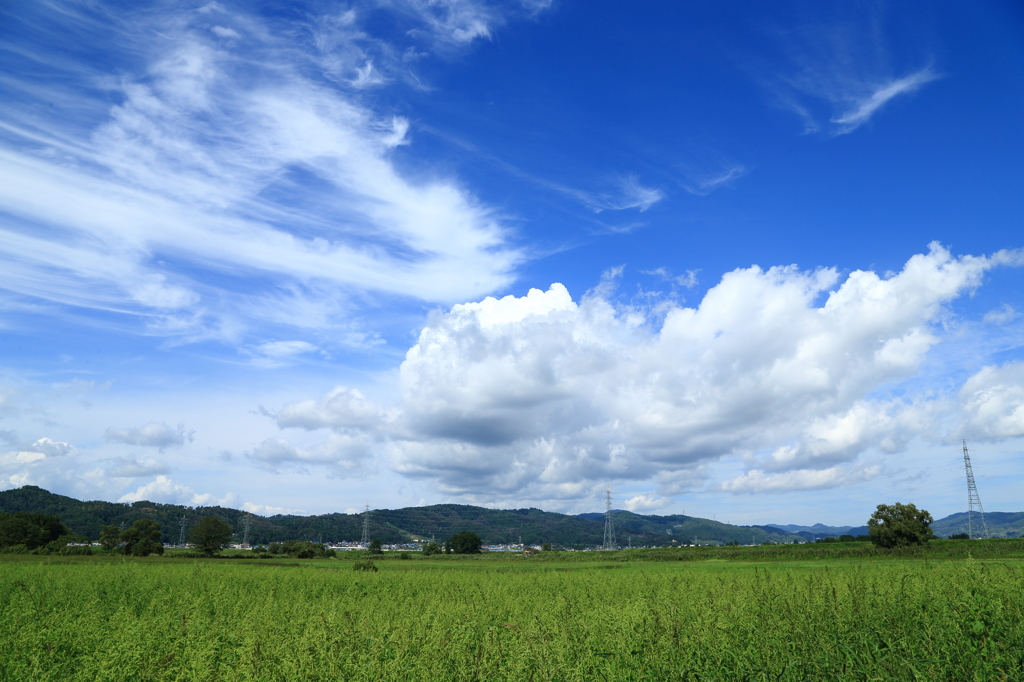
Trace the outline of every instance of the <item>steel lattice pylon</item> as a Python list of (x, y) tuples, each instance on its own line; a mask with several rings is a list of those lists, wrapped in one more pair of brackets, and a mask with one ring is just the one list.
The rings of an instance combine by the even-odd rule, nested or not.
[(968, 491), (968, 534), (971, 540), (975, 538), (974, 532), (975, 524), (974, 517), (976, 513), (979, 516), (981, 524), (980, 528), (983, 533), (985, 538), (990, 538), (985, 519), (982, 504), (977, 490), (967, 447), (965, 441), (963, 441), (963, 452)]
[(180, 522), (180, 527), (178, 543), (179, 546), (184, 547), (186, 546), (186, 538), (187, 518), (184, 514)]
[(368, 547), (370, 542), (369, 533), (369, 514), (370, 508), (368, 502), (365, 507), (361, 542), (360, 544), (365, 547)]
[(613, 521), (611, 514), (611, 501), (612, 499), (610, 487), (606, 487), (606, 521), (604, 535), (603, 549), (608, 550), (613, 550), (618, 549), (615, 538)]

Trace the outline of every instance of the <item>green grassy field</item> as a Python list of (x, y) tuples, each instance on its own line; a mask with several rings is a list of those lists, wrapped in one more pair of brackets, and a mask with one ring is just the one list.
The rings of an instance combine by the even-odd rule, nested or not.
[(350, 561), (222, 560), (155, 558), (2, 556), (0, 562), (0, 678), (7, 680), (1015, 680), (1024, 679), (1024, 561), (1019, 559), (889, 560), (730, 561), (725, 553), (692, 561), (609, 561), (611, 555), (580, 560), (491, 557), (457, 561), (379, 560), (379, 572), (354, 572)]

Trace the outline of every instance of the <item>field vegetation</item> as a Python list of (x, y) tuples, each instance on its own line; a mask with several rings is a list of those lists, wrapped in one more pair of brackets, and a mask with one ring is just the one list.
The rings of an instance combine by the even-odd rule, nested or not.
[(947, 541), (886, 551), (864, 542), (792, 547), (705, 548), (605, 553), (465, 554), (357, 556), (299, 561), (280, 556), (250, 561), (176, 558), (171, 550), (164, 557), (3, 555), (0, 564), (0, 680), (542, 680), (1011, 680), (1024, 678), (1024, 547), (1020, 541), (978, 543)]

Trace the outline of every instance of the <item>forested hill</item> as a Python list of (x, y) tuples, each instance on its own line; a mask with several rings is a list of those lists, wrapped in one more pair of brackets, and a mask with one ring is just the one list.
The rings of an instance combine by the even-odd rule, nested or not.
[[(567, 547), (587, 547), (603, 543), (604, 515), (599, 513), (568, 515), (534, 509), (498, 510), (454, 503), (392, 510), (373, 510), (370, 514), (370, 534), (386, 543), (435, 538), (441, 540), (464, 530), (476, 532), (487, 544), (518, 542), (520, 538), (530, 544), (546, 542)], [(160, 523), (164, 542), (177, 542), (182, 516), (190, 526), (204, 516), (219, 516), (233, 526), (240, 542), (246, 511), (216, 506), (196, 508), (150, 502), (120, 503), (81, 500), (54, 494), (33, 485), (0, 492), (0, 512), (39, 512), (57, 515), (72, 531), (97, 540), (102, 525), (130, 526), (135, 520), (146, 518)], [(792, 532), (771, 526), (736, 526), (700, 518), (681, 515), (642, 515), (616, 509), (613, 514), (617, 540), (621, 546), (656, 546), (694, 542), (787, 542), (811, 536), (807, 531)], [(282, 515), (267, 517), (253, 515), (250, 522), (250, 539), (254, 544), (293, 539), (331, 542), (356, 541), (362, 537), (363, 515), (334, 513), (314, 516)], [(1012, 513), (991, 512), (985, 516), (994, 537), (1019, 537), (1024, 535), (1024, 512)], [(966, 531), (966, 514), (960, 513), (936, 521), (932, 526), (940, 537)], [(814, 537), (838, 533), (822, 533), (818, 527)]]
[[(992, 537), (1010, 538), (1024, 537), (1024, 512), (987, 512), (984, 516), (986, 525)], [(935, 521), (932, 525), (933, 531), (937, 534), (944, 537), (955, 534), (968, 532), (968, 516), (967, 512), (960, 512)], [(979, 519), (975, 518), (975, 532), (978, 532)]]
[[(548, 542), (566, 547), (599, 545), (604, 538), (604, 514), (568, 515), (534, 509), (498, 510), (458, 504), (442, 504), (393, 510), (373, 510), (370, 514), (370, 534), (386, 543), (435, 538), (441, 540), (466, 529), (475, 532), (488, 544), (524, 541), (528, 543)], [(189, 526), (204, 516), (219, 516), (233, 526), (240, 540), (247, 512), (223, 507), (188, 507), (150, 502), (116, 503), (101, 501), (82, 501), (49, 492), (36, 486), (26, 487), (0, 492), (0, 512), (39, 512), (57, 515), (74, 532), (96, 540), (103, 525), (130, 526), (136, 519), (152, 519), (161, 525), (164, 542), (177, 542), (182, 516)], [(739, 542), (792, 541), (795, 535), (767, 527), (741, 527), (688, 516), (645, 516), (626, 511), (614, 511), (615, 532), (620, 545), (649, 545), (684, 544), (692, 541)], [(314, 516), (280, 515), (268, 517), (253, 515), (250, 524), (250, 539), (254, 544), (293, 539), (334, 542), (359, 540), (362, 534), (363, 515), (334, 513)]]

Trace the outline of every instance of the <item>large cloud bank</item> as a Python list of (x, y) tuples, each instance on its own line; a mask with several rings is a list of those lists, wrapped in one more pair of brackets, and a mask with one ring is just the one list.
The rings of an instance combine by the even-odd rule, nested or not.
[[(525, 295), (463, 304), (430, 319), (400, 367), (401, 408), (383, 409), (352, 389), (340, 388), (322, 399), (288, 404), (275, 415), (281, 428), (332, 429), (335, 442), (342, 436), (359, 446), (339, 449), (334, 457), (346, 469), (371, 447), (401, 473), (435, 479), (444, 490), (481, 499), (498, 495), (561, 500), (579, 495), (600, 480), (653, 479), (663, 494), (676, 494), (700, 481), (706, 464), (730, 455), (744, 458), (747, 472), (717, 486), (735, 493), (828, 487), (878, 476), (884, 465), (860, 455), (898, 453), (910, 439), (927, 433), (1002, 438), (1024, 435), (1024, 393), (1020, 365), (988, 366), (965, 383), (959, 395), (913, 395), (893, 389), (916, 374), (929, 351), (940, 341), (939, 322), (949, 316), (947, 303), (980, 285), (984, 273), (994, 266), (1019, 261), (1019, 254), (1001, 252), (989, 257), (955, 257), (935, 243), (927, 254), (912, 256), (900, 273), (885, 277), (859, 270), (843, 278), (833, 269), (803, 271), (795, 267), (749, 268), (727, 273), (694, 309), (673, 305), (653, 311), (613, 304), (600, 288), (576, 302), (561, 284)], [(283, 438), (256, 449), (254, 458), (287, 462)], [(295, 454), (295, 462), (327, 461), (323, 457)]]

